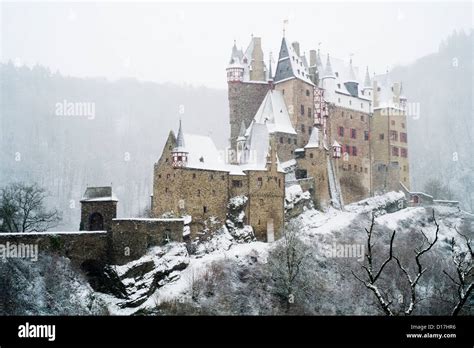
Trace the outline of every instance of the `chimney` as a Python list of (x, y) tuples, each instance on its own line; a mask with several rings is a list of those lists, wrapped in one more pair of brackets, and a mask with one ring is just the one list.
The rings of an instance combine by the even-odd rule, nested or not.
[(299, 42), (296, 41), (292, 43), (292, 45), (295, 51), (299, 58), (300, 54), (300, 47)]
[(309, 66), (316, 66), (317, 62), (316, 64), (316, 50), (310, 50), (310, 59)]
[(261, 37), (253, 37), (253, 44), (254, 46), (251, 59), (251, 65), (252, 69), (250, 72), (250, 80), (255, 81), (265, 81), (265, 76), (263, 56), (263, 52), (261, 46)]

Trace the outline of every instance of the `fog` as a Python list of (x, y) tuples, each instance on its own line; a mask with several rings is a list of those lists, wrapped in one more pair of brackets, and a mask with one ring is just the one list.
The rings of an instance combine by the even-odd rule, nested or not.
[(283, 21), (287, 20), (286, 35), (289, 39), (300, 41), (302, 52), (319, 47), (333, 56), (347, 60), (352, 53), (355, 65), (368, 66), (372, 72), (381, 73), (396, 65), (409, 63), (422, 56), (436, 51), (440, 41), (454, 30), (472, 28), (472, 3), (447, 1), (409, 3), (336, 1), (326, 2), (232, 2), (187, 3), (139, 2), (82, 2), (78, 3), (38, 2), (2, 3), (1, 30), (1, 61), (11, 60), (31, 66), (37, 63), (64, 74), (80, 77), (91, 76), (103, 76), (109, 78), (132, 77), (149, 81), (199, 85), (218, 88), (227, 88), (224, 73), (234, 39), (245, 49), (250, 40), (251, 34), (262, 37), (264, 51), (278, 53), (283, 27)]

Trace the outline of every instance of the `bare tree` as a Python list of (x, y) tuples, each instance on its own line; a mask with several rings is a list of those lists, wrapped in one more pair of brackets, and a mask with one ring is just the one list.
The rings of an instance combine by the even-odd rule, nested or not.
[(22, 183), (14, 183), (0, 189), (0, 230), (8, 232), (22, 232), (45, 231), (53, 227), (57, 226), (61, 219), (60, 214), (56, 209), (50, 210), (46, 210), (44, 203), (45, 198), (47, 197), (46, 190), (40, 187), (36, 184), (29, 185)]
[(275, 247), (271, 252), (269, 256), (269, 264), (272, 277), (275, 281), (277, 295), (284, 299), (286, 304), (286, 313), (290, 311), (292, 305), (299, 296), (300, 298), (306, 289), (302, 279), (304, 262), (308, 255), (308, 247), (300, 240), (298, 232), (302, 229), (299, 223), (294, 220), (286, 224), (280, 244)]
[(374, 244), (372, 243), (372, 239), (375, 223), (375, 217), (373, 214), (372, 217), (371, 224), (369, 229), (365, 228), (367, 235), (367, 252), (365, 256), (366, 261), (366, 265), (360, 265), (366, 271), (367, 277), (365, 280), (358, 276), (351, 270), (353, 276), (363, 284), (368, 289), (373, 292), (385, 314), (390, 316), (394, 315), (391, 307), (392, 301), (387, 299), (386, 297), (376, 284), (386, 266), (393, 258), (393, 243), (395, 236), (395, 230), (391, 235), (389, 247), (389, 255), (381, 265), (379, 269), (375, 272), (375, 265), (373, 251)]
[(422, 230), (421, 232), (427, 243), (426, 247), (424, 240), (422, 245), (415, 249), (415, 260), (417, 267), (416, 277), (412, 277), (408, 268), (404, 267), (398, 257), (394, 256), (393, 249), (393, 244), (396, 232), (392, 233), (389, 246), (389, 255), (376, 272), (375, 267), (372, 238), (376, 217), (372, 216), (371, 226), (369, 230), (365, 229), (367, 236), (367, 252), (365, 256), (366, 265), (360, 265), (366, 272), (366, 279), (363, 279), (351, 271), (354, 277), (362, 283), (365, 287), (373, 292), (377, 299), (380, 306), (386, 315), (392, 316), (396, 314), (392, 307), (393, 301), (389, 299), (376, 283), (385, 268), (393, 258), (396, 262), (398, 267), (406, 277), (410, 288), (410, 302), (408, 306), (404, 311), (404, 315), (410, 315), (413, 311), (417, 303), (416, 288), (421, 277), (427, 269), (422, 266), (420, 259), (423, 255), (431, 249), (438, 239), (439, 225), (437, 224), (433, 210), (433, 219), (436, 226), (436, 231), (434, 240), (431, 243)]
[(447, 275), (452, 282), (457, 286), (457, 302), (454, 307), (452, 313), (453, 316), (458, 315), (474, 288), (474, 280), (472, 276), (472, 271), (474, 270), (473, 259), (474, 257), (470, 239), (465, 235), (459, 232), (456, 227), (456, 232), (462, 237), (467, 247), (467, 251), (456, 250), (456, 242), (454, 236), (450, 242), (450, 245), (452, 253), (452, 257), (456, 270), (457, 279), (449, 274), (445, 269), (443, 273)]
[[(394, 260), (395, 259), (399, 268), (403, 273), (405, 275), (410, 287), (410, 302), (407, 309), (403, 312), (407, 315), (410, 315), (413, 311), (416, 304), (417, 304), (416, 287), (420, 279), (427, 269), (423, 267), (421, 263), (420, 258), (434, 246), (438, 239), (439, 225), (435, 218), (434, 208), (433, 210), (433, 220), (436, 227), (435, 237), (431, 243), (428, 238), (421, 229), (421, 234), (423, 235), (424, 239), (421, 245), (414, 249), (415, 254), (416, 270), (416, 274), (413, 278), (410, 274), (409, 269), (403, 266), (399, 258), (394, 256)], [(427, 244), (425, 247), (425, 240)]]

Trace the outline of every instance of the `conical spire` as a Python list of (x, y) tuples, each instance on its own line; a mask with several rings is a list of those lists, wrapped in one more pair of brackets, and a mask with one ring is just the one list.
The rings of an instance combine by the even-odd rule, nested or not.
[(349, 80), (347, 81), (353, 82), (357, 82), (357, 79), (354, 71), (352, 62), (352, 58), (350, 58), (349, 71)]
[(364, 88), (372, 88), (372, 84), (369, 73), (368, 67), (367, 65), (366, 70), (364, 82)]
[(183, 137), (182, 125), (181, 118), (179, 124), (178, 136), (177, 137), (175, 151), (184, 151), (185, 147), (184, 136)]
[(330, 77), (335, 78), (335, 76), (332, 70), (331, 64), (330, 61), (330, 57), (328, 53), (327, 55), (327, 59), (326, 66), (324, 71), (323, 78), (325, 78)]
[(269, 80), (273, 80), (272, 65), (272, 52), (270, 52), (269, 55), (269, 69), (268, 78)]

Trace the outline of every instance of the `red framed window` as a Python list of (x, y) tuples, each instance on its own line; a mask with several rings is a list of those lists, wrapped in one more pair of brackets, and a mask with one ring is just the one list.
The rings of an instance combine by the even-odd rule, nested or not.
[(397, 147), (392, 147), (392, 155), (395, 156), (399, 156), (399, 148)]
[(339, 127), (339, 136), (343, 137), (344, 135), (344, 127)]
[(394, 130), (391, 130), (390, 133), (390, 139), (393, 141), (398, 141), (398, 132)]
[(352, 154), (353, 156), (357, 156), (357, 147), (356, 146), (352, 146)]
[(407, 143), (407, 133), (401, 132), (400, 133), (400, 141), (406, 143)]
[(351, 137), (352, 139), (356, 139), (356, 129), (353, 129), (352, 127), (351, 132)]
[[(407, 156), (407, 149), (405, 148), (401, 148), (400, 150), (401, 154), (401, 158), (402, 157), (406, 158)], [(405, 167), (404, 168), (405, 170)]]

